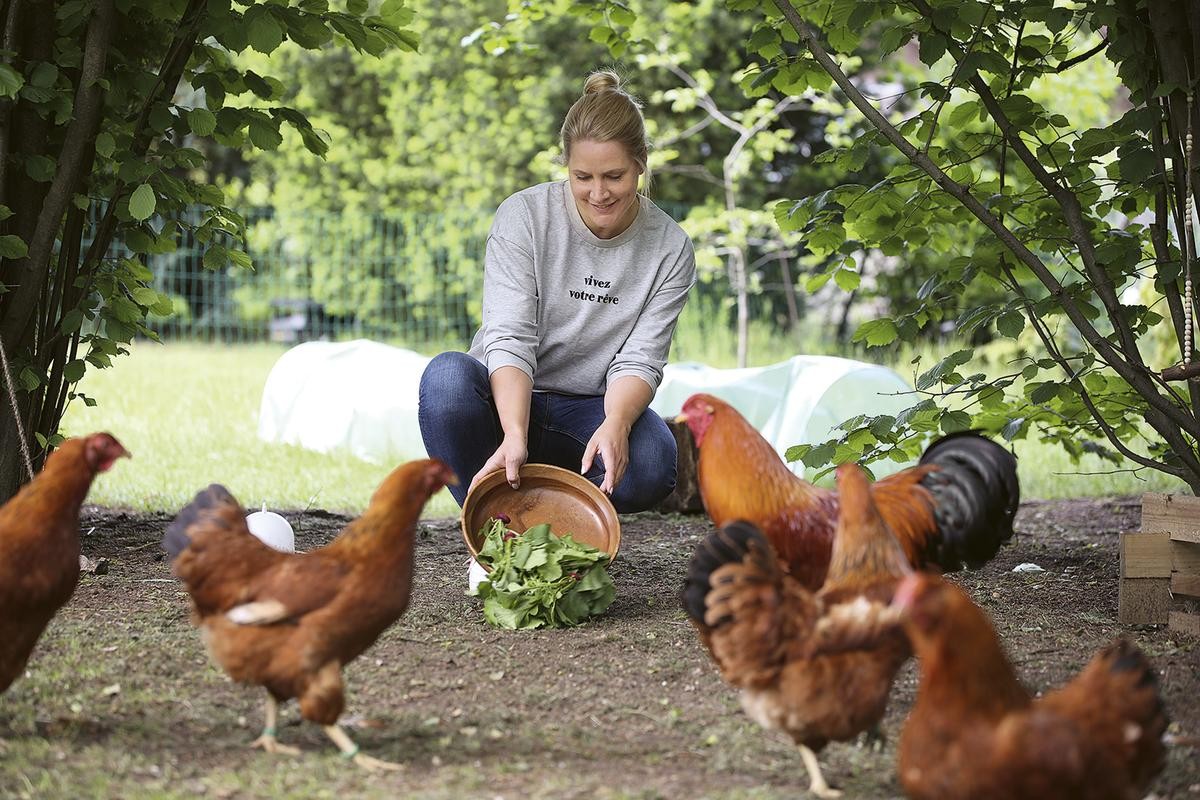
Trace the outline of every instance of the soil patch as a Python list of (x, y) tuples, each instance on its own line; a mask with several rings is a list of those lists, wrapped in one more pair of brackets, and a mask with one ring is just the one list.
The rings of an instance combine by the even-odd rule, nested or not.
[[(346, 670), (348, 705), (344, 723), (366, 753), (407, 765), (401, 773), (372, 775), (344, 763), (318, 727), (301, 721), (294, 706), (285, 707), (279, 739), (303, 749), (301, 757), (271, 756), (246, 747), (261, 727), (263, 691), (232, 684), (210, 663), (188, 618), (187, 603), (157, 545), (169, 517), (87, 507), (82, 527), (84, 554), (111, 562), (107, 575), (84, 575), (75, 597), (48, 629), (22, 678), (0, 700), (0, 797), (261, 797), (300, 796), (466, 798), (777, 798), (802, 796), (807, 782), (799, 755), (787, 740), (758, 728), (741, 713), (734, 693), (721, 682), (679, 607), (676, 594), (690, 554), (710, 526), (705, 518), (646, 514), (623, 517), (622, 553), (611, 569), (618, 597), (606, 615), (572, 631), (503, 632), (486, 625), (477, 599), (466, 596), (466, 552), (455, 519), (423, 520), (418, 539), (413, 603), (407, 615)], [(1117, 532), (1138, 527), (1139, 502), (1131, 498), (1024, 503), (1017, 520), (1018, 537), (986, 568), (956, 577), (992, 616), (1023, 679), (1033, 689), (1051, 688), (1069, 679), (1105, 643), (1124, 633), (1146, 651), (1158, 669), (1177, 744), (1154, 790), (1160, 798), (1200, 798), (1200, 643), (1159, 628), (1117, 625)], [(896, 738), (916, 691), (912, 664), (901, 671), (884, 726), (890, 738), (881, 750), (834, 743), (821, 754), (827, 777), (850, 797), (889, 798), (901, 795), (894, 771)], [(347, 518), (312, 511), (295, 515), (299, 550), (329, 542)], [(1013, 573), (1014, 565), (1035, 562), (1045, 571)]]

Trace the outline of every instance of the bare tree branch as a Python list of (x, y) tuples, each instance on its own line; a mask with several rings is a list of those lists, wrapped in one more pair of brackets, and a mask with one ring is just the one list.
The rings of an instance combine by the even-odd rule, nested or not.
[(1056, 73), (1060, 73), (1089, 59), (1104, 50), (1107, 46), (1109, 41), (1106, 33), (1098, 44), (1086, 51), (1064, 61), (1054, 67), (1052, 71)]
[(672, 62), (668, 61), (662, 65), (697, 93), (698, 102), (705, 111), (715, 120), (726, 127), (737, 132), (743, 131), (744, 127), (721, 112), (711, 97), (688, 72)]

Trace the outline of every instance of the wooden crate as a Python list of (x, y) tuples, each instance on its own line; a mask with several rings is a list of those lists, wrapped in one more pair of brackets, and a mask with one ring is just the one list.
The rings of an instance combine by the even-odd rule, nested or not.
[(1118, 617), (1123, 624), (1168, 623), (1171, 630), (1200, 637), (1200, 497), (1148, 493), (1143, 496), (1141, 532), (1120, 534), (1120, 576)]

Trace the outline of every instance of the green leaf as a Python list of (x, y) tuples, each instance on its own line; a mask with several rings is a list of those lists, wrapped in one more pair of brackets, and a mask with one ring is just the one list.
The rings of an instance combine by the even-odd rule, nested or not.
[(265, 150), (276, 150), (282, 142), (282, 136), (279, 131), (277, 123), (261, 119), (257, 116), (251, 118), (249, 122), (249, 131), (250, 139), (256, 147)]
[(1034, 384), (1026, 389), (1033, 389), (1029, 393), (1029, 399), (1032, 404), (1039, 405), (1045, 403), (1057, 396), (1060, 388), (1060, 384), (1050, 381)]
[(944, 412), (941, 417), (940, 424), (941, 429), (947, 434), (953, 433), (969, 429), (971, 424), (971, 416), (966, 412), (958, 410)]
[(188, 125), (193, 133), (199, 136), (209, 136), (216, 130), (216, 116), (206, 108), (193, 108), (187, 114)]
[(76, 359), (69, 362), (64, 366), (63, 375), (68, 382), (74, 383), (82, 378), (86, 369), (86, 362), (81, 359)]
[(637, 19), (636, 15), (629, 9), (625, 6), (619, 3), (614, 3), (610, 8), (610, 15), (617, 24), (628, 27), (634, 25)]
[(17, 235), (10, 234), (0, 236), (0, 258), (12, 260), (23, 258), (27, 255), (28, 250), (27, 244)]
[(29, 82), (30, 86), (46, 89), (52, 88), (58, 79), (59, 73), (57, 66), (48, 62), (40, 62), (35, 66), (30, 75)]
[(131, 195), (129, 201), (129, 213), (136, 221), (143, 221), (149, 218), (154, 213), (156, 206), (156, 196), (151, 186), (147, 183), (142, 183)]
[(23, 76), (9, 65), (0, 63), (0, 97), (15, 98), (25, 82)]
[(107, 132), (103, 132), (96, 137), (96, 152), (100, 155), (106, 158), (111, 157), (115, 150), (115, 140), (111, 133)]
[(283, 31), (278, 22), (274, 17), (265, 7), (253, 6), (246, 11), (246, 34), (248, 43), (253, 49), (265, 54), (270, 54), (283, 42)]
[(1024, 329), (1026, 321), (1024, 315), (1018, 311), (1008, 311), (999, 315), (996, 320), (996, 325), (997, 329), (1000, 334), (1009, 338), (1016, 339)]
[(213, 244), (205, 253), (202, 262), (205, 268), (211, 270), (220, 270), (224, 269), (228, 261), (228, 251), (224, 246)]
[(1150, 176), (1158, 171), (1159, 162), (1153, 151), (1149, 147), (1127, 148), (1123, 147), (1119, 157), (1119, 167), (1122, 180), (1129, 183), (1139, 184), (1145, 182)]
[(834, 274), (834, 281), (843, 290), (849, 292), (854, 291), (860, 284), (861, 276), (858, 272), (851, 270), (842, 268), (837, 270)]
[(42, 382), (40, 377), (29, 367), (23, 367), (18, 376), (18, 381), (26, 391), (34, 391)]
[(27, 175), (33, 180), (37, 182), (47, 182), (53, 179), (57, 166), (57, 162), (53, 158), (42, 155), (33, 155), (25, 158), (25, 170)]
[(71, 334), (79, 330), (82, 326), (84, 315), (79, 309), (73, 309), (65, 313), (60, 323), (60, 330), (64, 333)]
[(607, 45), (610, 39), (616, 35), (615, 31), (604, 25), (599, 25), (591, 28), (588, 35), (589, 40), (602, 44)]
[(935, 33), (927, 32), (921, 36), (919, 43), (919, 58), (921, 62), (929, 66), (933, 66), (946, 52), (946, 40), (942, 35)]
[(859, 326), (852, 338), (854, 342), (865, 341), (869, 347), (888, 345), (897, 338), (898, 333), (894, 323), (889, 317), (866, 322)]
[(242, 251), (234, 249), (227, 250), (227, 255), (234, 265), (242, 269), (249, 270), (253, 269), (251, 257), (246, 253)]
[(1002, 437), (1011, 442), (1017, 435), (1027, 420), (1023, 417), (1018, 417), (1009, 420), (1005, 425), (1001, 431)]

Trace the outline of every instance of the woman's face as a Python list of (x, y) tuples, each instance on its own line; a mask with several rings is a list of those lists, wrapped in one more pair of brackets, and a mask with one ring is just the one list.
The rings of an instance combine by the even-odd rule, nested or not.
[(614, 141), (600, 142), (592, 140), (581, 140), (573, 143), (567, 163), (571, 191), (583, 221), (597, 237), (606, 239), (614, 237), (627, 229), (636, 217), (638, 208), (637, 183), (642, 171), (620, 143)]

